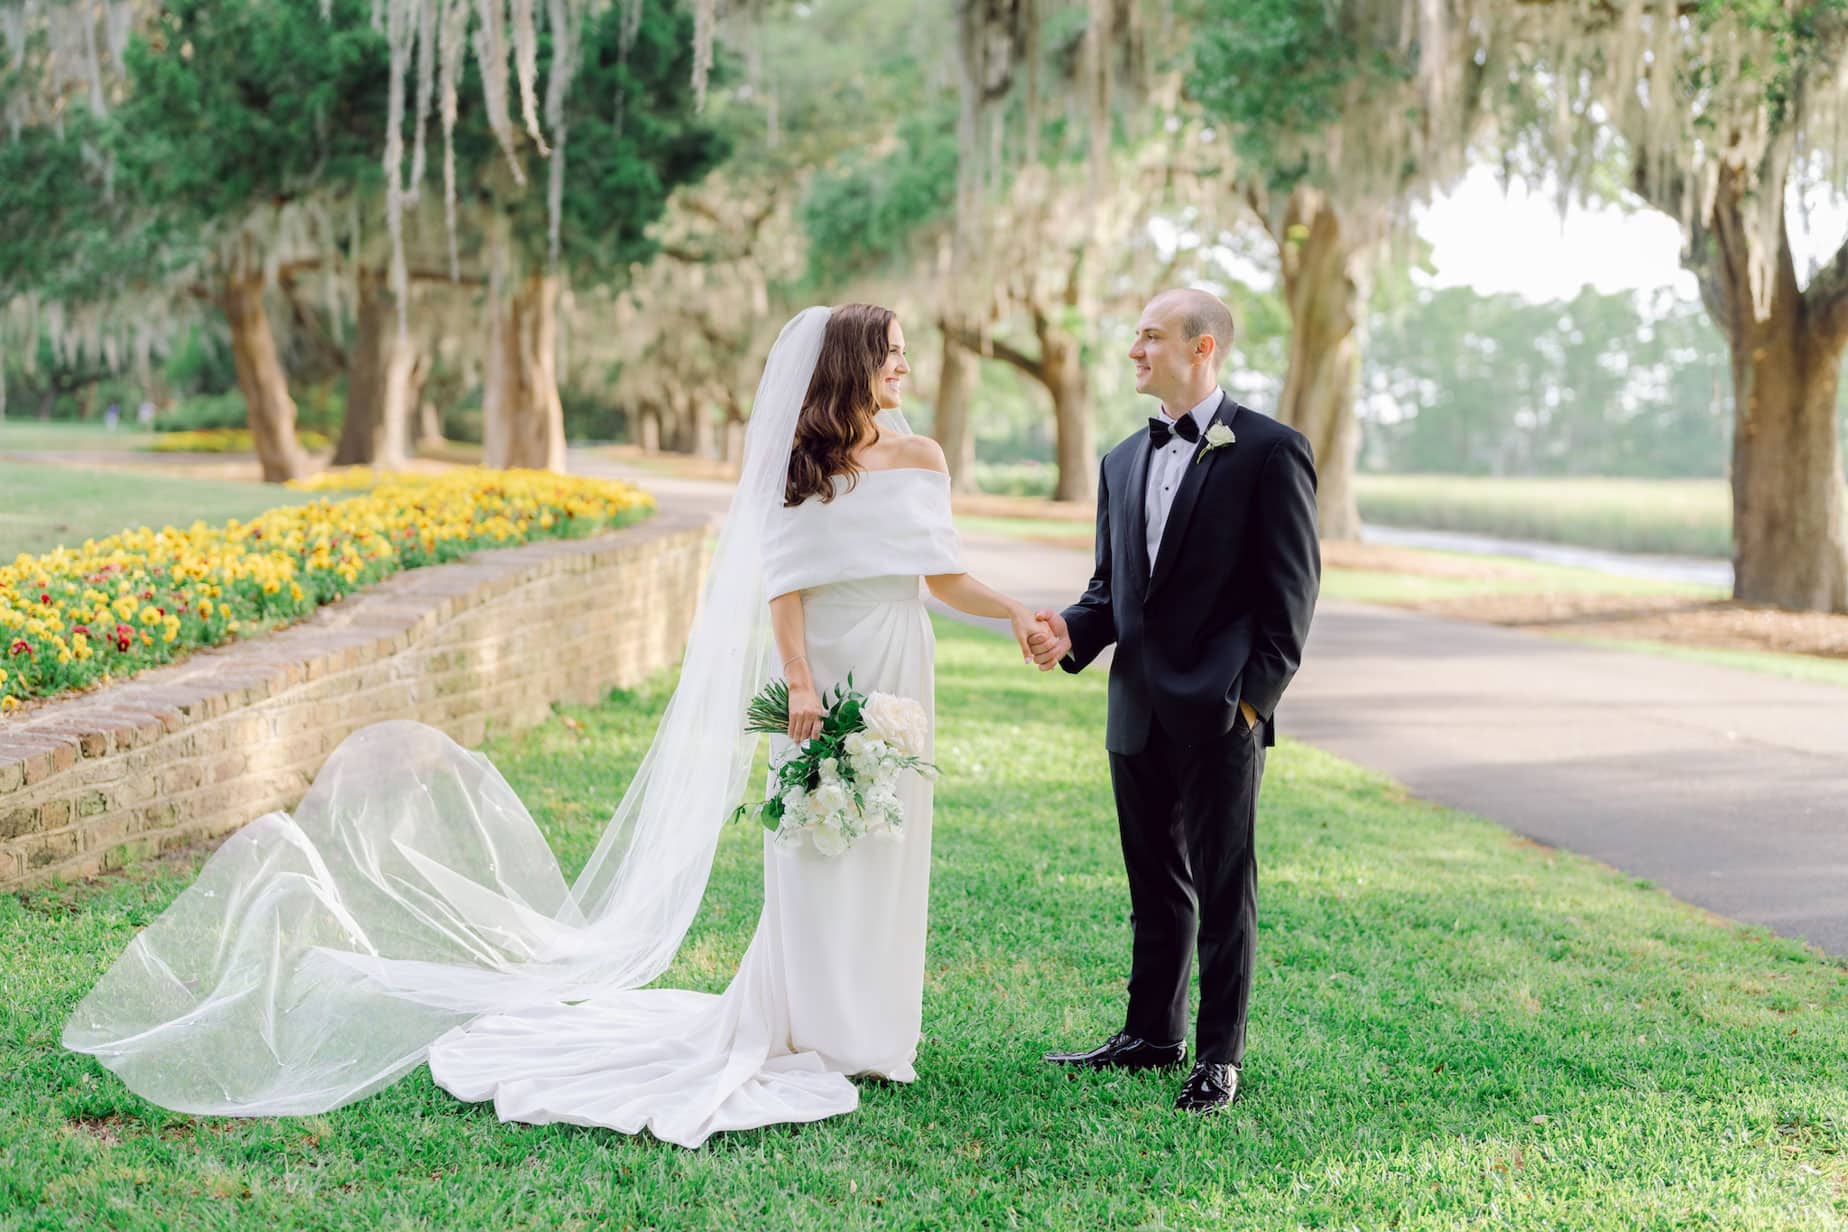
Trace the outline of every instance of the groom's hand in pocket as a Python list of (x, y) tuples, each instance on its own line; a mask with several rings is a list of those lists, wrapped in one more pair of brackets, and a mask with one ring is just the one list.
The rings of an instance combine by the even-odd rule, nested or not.
[(1042, 622), (1045, 628), (1032, 636), (1033, 658), (1041, 671), (1050, 671), (1070, 652), (1072, 644), (1067, 624), (1059, 613), (1043, 609), (1034, 614)]

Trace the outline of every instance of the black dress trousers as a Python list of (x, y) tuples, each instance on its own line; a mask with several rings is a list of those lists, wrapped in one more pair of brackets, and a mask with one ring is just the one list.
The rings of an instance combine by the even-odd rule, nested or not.
[(1133, 946), (1126, 1031), (1136, 1037), (1165, 1044), (1186, 1038), (1189, 974), (1197, 941), (1200, 966), (1201, 999), (1196, 1037), (1198, 1061), (1242, 1065), (1254, 959), (1256, 916), (1255, 812), (1265, 755), (1263, 721), (1252, 729), (1240, 718), (1229, 733), (1190, 743), (1188, 735), (1154, 727), (1142, 753), (1110, 755), (1112, 779), (1130, 891)]

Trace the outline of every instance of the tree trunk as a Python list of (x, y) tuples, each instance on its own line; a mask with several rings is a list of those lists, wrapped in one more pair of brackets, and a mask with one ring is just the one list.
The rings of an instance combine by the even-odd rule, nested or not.
[(493, 306), (484, 377), (483, 408), (484, 464), (491, 467), (519, 467), (564, 471), (565, 443), (562, 408), (557, 385), (557, 304), (561, 285), (556, 275), (532, 275), (518, 282), (510, 294)]
[(1276, 418), (1307, 436), (1316, 459), (1319, 533), (1325, 539), (1359, 539), (1361, 526), (1353, 480), (1359, 438), (1355, 413), (1361, 365), (1361, 324), (1368, 293), (1372, 242), (1344, 224), (1330, 203), (1314, 189), (1298, 188), (1290, 198), (1283, 227), (1278, 234), (1285, 298), (1291, 321), (1289, 364)]
[(702, 458), (717, 457), (712, 420), (706, 406), (698, 392), (681, 387), (669, 391), (668, 398), (673, 417), (672, 450)]
[(690, 452), (695, 456), (706, 459), (716, 459), (719, 455), (718, 435), (711, 409), (704, 399), (696, 394), (688, 398), (687, 419), (689, 430)]
[(969, 417), (970, 403), (977, 372), (978, 359), (954, 337), (954, 327), (946, 321), (942, 323), (943, 357), (938, 383), (934, 421), (935, 435), (947, 458), (953, 492), (971, 492), (976, 490), (974, 436)]
[(662, 448), (662, 431), (660, 411), (656, 405), (651, 403), (637, 407), (636, 413), (637, 430), (636, 441), (643, 452), (651, 454), (660, 452)]
[(264, 482), (282, 482), (302, 475), (308, 464), (296, 435), (296, 408), (289, 393), (286, 375), (281, 365), (263, 299), (263, 284), (259, 277), (229, 277), (221, 288), (220, 303), (229, 327), (238, 382), (247, 407), (248, 422)]
[(1058, 470), (1053, 500), (1088, 502), (1095, 500), (1097, 460), (1091, 393), (1079, 338), (1064, 330), (1048, 323), (1040, 325), (1042, 378), (1052, 398), (1056, 431), (1055, 453)]
[(1781, 224), (1768, 313), (1759, 321), (1753, 311), (1745, 238), (1746, 194), (1740, 173), (1724, 172), (1709, 229), (1697, 234), (1696, 258), (1707, 308), (1729, 343), (1735, 418), (1731, 473), (1736, 600), (1797, 610), (1848, 612), (1848, 541), (1844, 538), (1843, 481), (1838, 438), (1836, 396), (1845, 340), (1838, 301), (1845, 293), (1838, 268), (1817, 276), (1807, 294), (1799, 290), (1788, 236)]
[(417, 447), (434, 447), (442, 445), (445, 440), (441, 414), (435, 402), (425, 397), (425, 386), (430, 370), (430, 365), (427, 357), (420, 356), (419, 362), (414, 378), (417, 389), (418, 422)]
[(420, 386), (418, 354), (410, 338), (400, 331), (396, 308), (382, 275), (368, 269), (360, 273), (358, 320), (349, 356), (347, 398), (340, 439), (333, 459), (335, 465), (369, 464), (387, 469), (401, 469), (406, 461), (411, 416)]

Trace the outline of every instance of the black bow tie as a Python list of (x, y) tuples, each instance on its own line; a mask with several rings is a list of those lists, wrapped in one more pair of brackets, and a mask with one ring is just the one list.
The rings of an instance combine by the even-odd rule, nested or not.
[(1174, 436), (1178, 436), (1183, 440), (1193, 444), (1200, 439), (1200, 430), (1191, 412), (1171, 424), (1169, 420), (1162, 416), (1153, 416), (1149, 418), (1149, 436), (1154, 449), (1164, 448)]

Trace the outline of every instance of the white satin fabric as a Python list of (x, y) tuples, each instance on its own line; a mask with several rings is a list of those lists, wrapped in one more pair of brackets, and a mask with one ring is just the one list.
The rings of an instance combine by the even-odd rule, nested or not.
[[(862, 841), (837, 858), (821, 856), (807, 843), (782, 848), (764, 836), (765, 900), (754, 937), (733, 981), (723, 994), (647, 989), (475, 1020), (442, 1036), (430, 1049), (429, 1062), (437, 1083), (466, 1101), (492, 1100), (502, 1120), (604, 1126), (697, 1148), (716, 1132), (822, 1119), (856, 1109), (859, 1096), (848, 1075), (872, 1075), (910, 1083), (920, 1034), (931, 837), (931, 783), (909, 774), (900, 787), (906, 821), (901, 841)], [(803, 593), (808, 655), (817, 684), (826, 689), (852, 672), (856, 688), (910, 695), (932, 709), (934, 640), (915, 574), (825, 583)], [(788, 742), (776, 739), (771, 754), (780, 757)], [(863, 506), (850, 497), (840, 513)]]
[(773, 510), (766, 522), (763, 563), (766, 594), (771, 597), (839, 581), (909, 572), (923, 576), (962, 572), (960, 544), (952, 523), (948, 474), (914, 467), (862, 471), (851, 483), (845, 476), (834, 477), (835, 498), (827, 503), (812, 498), (795, 507)]

